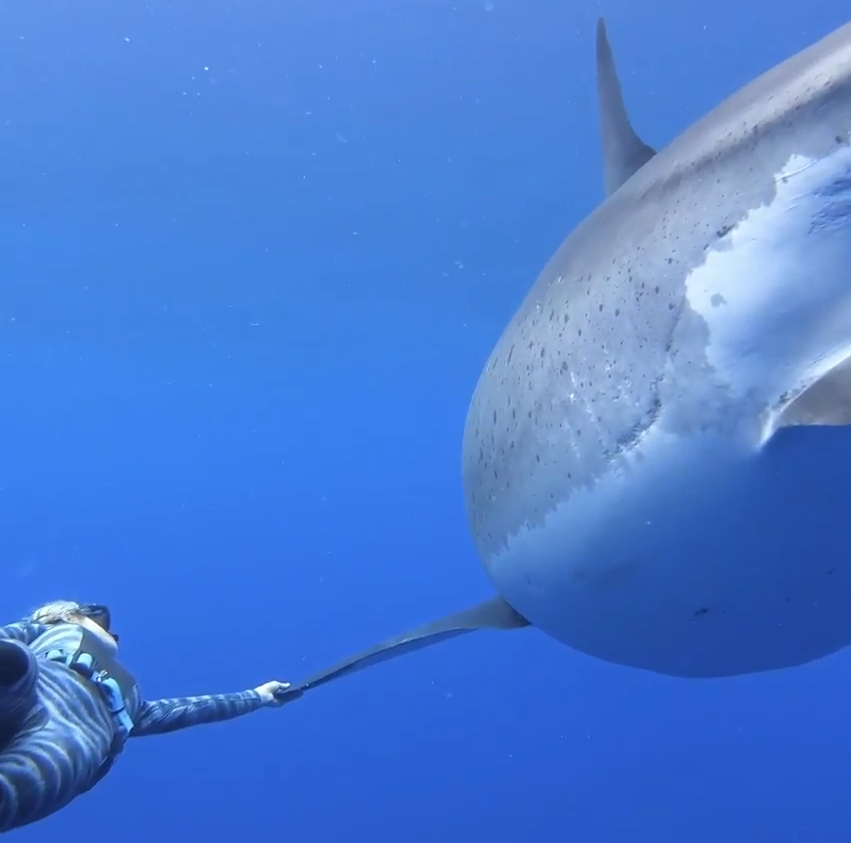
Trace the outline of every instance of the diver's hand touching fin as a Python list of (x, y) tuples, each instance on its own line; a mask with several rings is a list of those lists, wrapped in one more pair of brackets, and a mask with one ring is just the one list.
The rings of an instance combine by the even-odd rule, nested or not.
[(263, 704), (267, 706), (278, 706), (297, 698), (302, 694), (293, 694), (291, 683), (274, 680), (264, 683), (253, 690), (259, 695)]

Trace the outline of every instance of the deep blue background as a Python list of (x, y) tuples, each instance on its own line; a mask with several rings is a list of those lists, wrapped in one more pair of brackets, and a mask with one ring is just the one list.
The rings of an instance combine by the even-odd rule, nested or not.
[[(559, 0), (152, 0), (147, 4), (97, 0), (8, 0), (0, 10), (0, 306), (2, 612), (9, 621), (52, 597), (110, 602), (126, 660), (149, 698), (249, 688), (271, 678), (296, 679), (362, 645), (492, 594), (468, 536), (460, 487), (460, 443), (467, 403), (487, 354), (536, 274), (563, 237), (602, 197), (593, 76), (593, 23), (604, 12), (636, 128), (659, 146), (741, 84), (845, 21), (847, 9), (835, 0), (675, 2)], [(341, 681), (282, 711), (264, 711), (236, 722), (133, 743), (105, 782), (60, 814), (17, 835), (22, 842), (99, 831), (121, 841), (295, 839), (427, 843), (527, 841), (848, 842), (851, 652), (794, 671), (714, 683), (675, 681), (595, 662), (530, 631), (469, 637)], [(813, 538), (813, 554), (847, 553)]]

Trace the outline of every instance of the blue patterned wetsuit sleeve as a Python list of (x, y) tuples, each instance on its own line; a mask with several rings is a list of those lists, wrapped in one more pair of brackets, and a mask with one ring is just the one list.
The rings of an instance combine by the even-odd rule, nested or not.
[(224, 721), (255, 711), (264, 705), (259, 694), (253, 690), (240, 693), (186, 697), (143, 702), (134, 718), (134, 726), (130, 734), (131, 738), (165, 733), (202, 724)]
[(13, 639), (21, 642), (28, 646), (32, 644), (40, 635), (47, 631), (49, 627), (43, 624), (34, 623), (27, 620), (23, 620), (8, 625), (0, 626), (0, 639)]

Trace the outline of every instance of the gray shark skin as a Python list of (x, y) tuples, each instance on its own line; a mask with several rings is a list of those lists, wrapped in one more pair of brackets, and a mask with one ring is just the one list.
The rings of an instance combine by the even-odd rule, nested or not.
[[(489, 576), (505, 600), (530, 622), (565, 644), (600, 659), (677, 676), (727, 676), (799, 665), (836, 651), (851, 642), (851, 556), (836, 556), (844, 536), (845, 484), (851, 468), (851, 431), (827, 427), (849, 421), (851, 334), (851, 25), (844, 27), (746, 86), (645, 163), (568, 237), (540, 276), (495, 348), (478, 383), (469, 412), (463, 451), (464, 486), (471, 528)], [(831, 547), (831, 558), (820, 557), (818, 545)]]
[(295, 694), (377, 662), (477, 629), (534, 626), (573, 649), (609, 662), (679, 677), (722, 677), (801, 665), (851, 644), (851, 554), (842, 554), (847, 480), (851, 471), (851, 359), (851, 25), (846, 25), (744, 87), (656, 154), (635, 135), (627, 116), (602, 21), (597, 32), (598, 91), (607, 199), (570, 234), (543, 270), (488, 359), (469, 408), (461, 456), (468, 519), (484, 568), (500, 596), (359, 653), (293, 688)]

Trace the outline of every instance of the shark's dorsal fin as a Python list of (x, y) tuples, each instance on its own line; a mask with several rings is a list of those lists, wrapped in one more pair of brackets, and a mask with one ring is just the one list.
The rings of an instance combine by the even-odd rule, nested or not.
[(598, 103), (606, 194), (611, 195), (655, 154), (655, 150), (643, 142), (632, 128), (624, 102), (611, 48), (609, 43), (603, 18), (599, 18), (597, 23), (596, 52)]
[(508, 630), (526, 627), (530, 624), (499, 596), (489, 600), (383, 641), (309, 677), (304, 681), (287, 689), (278, 695), (279, 700), (284, 701), (301, 696), (307, 691), (342, 677), (382, 662), (390, 660), (458, 636), (483, 629)]

